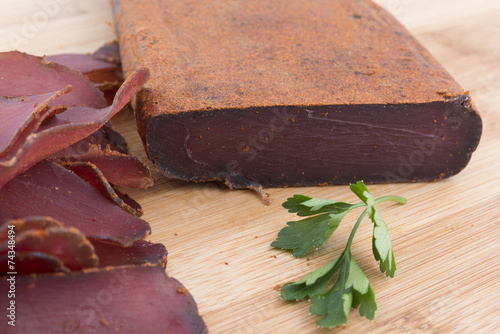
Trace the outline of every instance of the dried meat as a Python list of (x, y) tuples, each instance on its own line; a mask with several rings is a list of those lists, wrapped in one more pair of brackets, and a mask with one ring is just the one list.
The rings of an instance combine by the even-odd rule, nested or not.
[(49, 61), (55, 62), (78, 71), (85, 75), (88, 79), (97, 84), (100, 90), (106, 90), (116, 88), (118, 88), (123, 80), (123, 74), (120, 66), (113, 63), (98, 59), (92, 55), (78, 54), (63, 54), (48, 56), (45, 59)]
[(79, 72), (62, 65), (52, 62), (44, 60), (43, 58), (16, 51), (0, 53), (0, 70), (1, 74), (0, 81), (0, 95), (4, 96), (19, 97), (53, 92), (61, 90), (70, 84), (73, 88), (72, 92), (58, 99), (57, 103), (68, 107), (77, 106), (85, 106), (93, 108), (104, 108), (106, 104), (103, 93), (96, 88), (92, 82)]
[(48, 254), (37, 252), (16, 252), (15, 261), (10, 260), (9, 256), (6, 254), (0, 255), (0, 276), (8, 275), (12, 270), (8, 269), (14, 261), (15, 265), (13, 268), (16, 275), (24, 275), (44, 273), (52, 273), (61, 272), (66, 273), (70, 271), (64, 266), (60, 259), (54, 256)]
[(0, 157), (4, 156), (10, 152), (14, 151), (25, 141), (27, 136), (37, 130), (40, 125), (44, 120), (56, 111), (59, 113), (60, 109), (50, 107), (49, 104), (62, 95), (70, 91), (72, 87), (67, 87), (61, 91), (43, 94), (34, 95), (23, 97), (0, 97), (0, 118), (2, 121), (0, 124)]
[(139, 217), (143, 215), (143, 211), (140, 205), (130, 197), (113, 188), (109, 183), (106, 178), (100, 170), (100, 169), (90, 162), (59, 162), (59, 164), (74, 173), (101, 192), (101, 194), (113, 201), (124, 210), (130, 214)]
[(30, 134), (22, 144), (15, 152), (10, 152), (6, 155), (0, 157), (0, 188), (16, 175), (27, 169), (39, 161), (61, 150), (93, 133), (102, 126), (115, 114), (127, 104), (147, 79), (149, 74), (148, 69), (140, 69), (129, 76), (118, 92), (111, 106), (101, 109), (97, 109), (86, 107), (72, 107), (61, 113), (45, 119), (40, 125), (36, 132)]
[[(198, 312), (195, 302), (187, 290), (176, 279), (167, 277), (161, 266), (124, 266), (112, 268), (95, 269), (67, 274), (24, 276), (16, 276), (16, 310), (15, 327), (9, 326), (6, 319), (0, 323), (0, 332), (7, 334), (14, 333), (50, 333), (54, 332), (91, 333), (155, 333), (198, 334), (207, 333), (206, 327)], [(0, 307), (4, 310), (8, 309), (9, 298), (0, 298)], [(4, 278), (0, 282), (0, 289), (7, 292), (9, 281)]]
[(151, 264), (160, 266), (164, 268), (166, 267), (167, 259), (167, 251), (164, 245), (159, 243), (153, 243), (143, 240), (136, 241), (131, 246), (125, 247), (119, 245), (107, 243), (99, 240), (94, 240), (90, 239), (99, 258), (99, 267), (127, 265), (134, 265)]
[(14, 229), (16, 236), (26, 231), (31, 230), (44, 230), (50, 227), (61, 227), (64, 225), (62, 223), (56, 220), (51, 217), (41, 216), (32, 216), (28, 217), (6, 221), (3, 225), (0, 226), (0, 243), (1, 243), (8, 239), (8, 233), (9, 227)]
[(119, 45), (117, 41), (115, 41), (107, 43), (94, 52), (93, 55), (95, 58), (119, 65), (121, 65), (121, 59), (120, 54)]
[(149, 157), (167, 177), (191, 181), (223, 180), (230, 188), (249, 188), (338, 184), (346, 184), (361, 180), (372, 183), (436, 180), (457, 174), (466, 166), (478, 144), (482, 131), (482, 122), (467, 93), (397, 20), (379, 6), (368, 0), (304, 1), (279, 0), (270, 2), (261, 0), (242, 2), (235, 6), (219, 6), (217, 0), (206, 1), (195, 6), (189, 1), (144, 2), (140, 0), (113, 0), (124, 73), (128, 73), (140, 65), (151, 69), (152, 78), (137, 97), (136, 114), (139, 132)]
[[(146, 188), (153, 185), (153, 180), (149, 168), (145, 162), (135, 156), (124, 153), (126, 146), (116, 142), (115, 137), (110, 139), (106, 136), (115, 132), (108, 127), (105, 133), (102, 129), (86, 138), (62, 150), (55, 153), (52, 157), (56, 157), (58, 161), (73, 162), (89, 162), (95, 165), (104, 175), (109, 182), (115, 185), (132, 188)], [(114, 138), (114, 142), (110, 142)]]
[(94, 187), (70, 171), (59, 165), (46, 161), (42, 161), (25, 172), (12, 180), (0, 189), (0, 222), (23, 218), (27, 216), (49, 216), (63, 223), (68, 227), (74, 227), (81, 231), (85, 236), (104, 240), (126, 246), (132, 245), (134, 241), (144, 239), (150, 232), (150, 227), (148, 223), (127, 213), (114, 202)]
[[(49, 227), (43, 230), (33, 229), (20, 233), (16, 233), (15, 251), (24, 253), (33, 252), (43, 253), (58, 258), (64, 266), (70, 270), (81, 270), (85, 268), (97, 267), (98, 263), (98, 259), (93, 246), (87, 238), (81, 232), (74, 228), (60, 227)], [(9, 249), (8, 246), (8, 241), (4, 241), (0, 246), (0, 255), (7, 254)], [(21, 266), (16, 263), (16, 267)]]

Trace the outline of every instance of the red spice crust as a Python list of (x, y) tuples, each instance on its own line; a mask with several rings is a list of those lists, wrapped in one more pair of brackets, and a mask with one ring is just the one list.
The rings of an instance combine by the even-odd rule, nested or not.
[(184, 295), (187, 295), (188, 291), (183, 287), (182, 288), (181, 286), (177, 288), (177, 293)]

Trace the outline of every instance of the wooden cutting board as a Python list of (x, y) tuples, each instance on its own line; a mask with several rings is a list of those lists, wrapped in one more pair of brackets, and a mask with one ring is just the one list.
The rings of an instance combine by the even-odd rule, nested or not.
[[(369, 321), (352, 311), (345, 327), (329, 330), (316, 328), (315, 322), (319, 318), (308, 314), (309, 302), (281, 302), (276, 286), (299, 277), (338, 256), (343, 249), (350, 229), (357, 217), (356, 212), (350, 213), (326, 246), (302, 259), (294, 259), (289, 253), (268, 247), (286, 221), (296, 219), (279, 206), (286, 198), (296, 193), (345, 201), (356, 201), (346, 186), (269, 189), (273, 203), (267, 207), (251, 191), (232, 191), (209, 184), (190, 184), (165, 178), (155, 172), (156, 186), (146, 190), (126, 190), (143, 206), (145, 219), (152, 225), (151, 241), (164, 243), (169, 251), (168, 273), (183, 282), (195, 298), (211, 333), (476, 333), (500, 333), (500, 21), (500, 1), (406, 0), (378, 0), (404, 23), (471, 95), (483, 118), (484, 130), (482, 140), (468, 167), (456, 177), (433, 183), (394, 184), (368, 186), (375, 196), (390, 194), (408, 197), (407, 206), (383, 204), (382, 215), (389, 226), (398, 268), (393, 280), (380, 273), (371, 253), (371, 226), (367, 220), (361, 227), (352, 246), (354, 256), (367, 275), (375, 292), (378, 308), (374, 321)], [(91, 52), (104, 43), (114, 39), (112, 12), (106, 0), (3, 0), (0, 15), (0, 51), (16, 49), (40, 55), (68, 52)], [(131, 114), (119, 114), (114, 120), (117, 129), (125, 136), (133, 153), (146, 158)], [(228, 6), (241, 0), (223, 0)]]

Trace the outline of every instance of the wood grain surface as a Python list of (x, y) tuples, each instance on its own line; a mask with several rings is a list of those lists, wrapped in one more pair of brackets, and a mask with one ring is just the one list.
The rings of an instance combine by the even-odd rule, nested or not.
[[(394, 184), (368, 186), (375, 196), (390, 194), (408, 197), (407, 206), (383, 204), (382, 215), (389, 226), (398, 268), (393, 280), (380, 273), (371, 253), (371, 226), (367, 220), (361, 225), (352, 247), (354, 257), (367, 275), (375, 292), (378, 306), (374, 321), (370, 321), (351, 311), (346, 327), (328, 330), (316, 328), (315, 322), (319, 318), (308, 313), (309, 302), (283, 302), (274, 287), (297, 278), (335, 258), (343, 249), (349, 232), (357, 216), (355, 211), (349, 214), (330, 241), (322, 249), (309, 253), (305, 259), (295, 259), (289, 253), (269, 247), (286, 221), (296, 219), (279, 206), (285, 199), (295, 193), (338, 200), (355, 201), (347, 186), (269, 189), (273, 203), (267, 207), (251, 191), (231, 191), (212, 184), (190, 184), (165, 178), (156, 172), (156, 184), (147, 190), (125, 190), (143, 206), (145, 219), (152, 225), (151, 241), (164, 243), (169, 251), (168, 273), (181, 281), (194, 296), (211, 333), (500, 333), (500, 28), (500, 4), (498, 0), (464, 1), (442, 0), (378, 0), (380, 4), (393, 13), (429, 50), (471, 95), (483, 118), (484, 128), (482, 140), (468, 167), (457, 176), (433, 183)], [(0, 14), (0, 51), (16, 49), (39, 55), (67, 52), (91, 52), (102, 44), (115, 38), (111, 8), (106, 0), (2, 0)], [(125, 136), (133, 153), (146, 158), (131, 114), (119, 114), (114, 120), (117, 129)], [(242, 0), (221, 0), (229, 5)]]

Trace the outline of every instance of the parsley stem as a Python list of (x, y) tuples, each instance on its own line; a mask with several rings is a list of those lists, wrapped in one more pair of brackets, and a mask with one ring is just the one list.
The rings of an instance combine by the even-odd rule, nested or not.
[(351, 210), (356, 209), (356, 208), (365, 206), (367, 205), (363, 202), (355, 204), (352, 204)]
[(407, 203), (407, 199), (402, 197), (396, 196), (383, 196), (376, 199), (375, 200), (375, 204), (377, 204), (388, 201), (393, 201), (401, 204), (405, 204)]
[(356, 222), (351, 232), (345, 249), (350, 249), (354, 236), (360, 224), (364, 217), (367, 213), (367, 209), (365, 209)]

